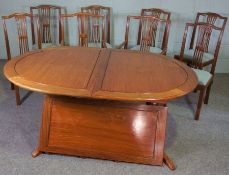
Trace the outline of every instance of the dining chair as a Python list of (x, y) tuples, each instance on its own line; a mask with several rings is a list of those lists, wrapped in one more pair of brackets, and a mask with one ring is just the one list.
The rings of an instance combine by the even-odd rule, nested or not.
[[(39, 18), (40, 24), (41, 39), (42, 43), (41, 47), (43, 48), (54, 47), (60, 45), (61, 39), (61, 26), (60, 22), (61, 18), (61, 7), (57, 6), (49, 5), (41, 5), (37, 6), (34, 6), (30, 7), (30, 13), (33, 15), (33, 14), (37, 14)], [(31, 26), (32, 32), (32, 41), (34, 45), (35, 43), (35, 37), (33, 16), (32, 18)]]
[(125, 41), (116, 48), (120, 48), (119, 49), (124, 47), (124, 49), (137, 50), (144, 52), (151, 52), (166, 55), (167, 49), (168, 41), (170, 26), (170, 20), (168, 19), (161, 19), (157, 17), (153, 16), (129, 16), (128, 15), (126, 24)]
[(161, 9), (157, 8), (149, 8), (147, 9), (141, 9), (141, 16), (151, 16), (156, 17), (161, 19), (170, 20), (171, 14), (171, 12)]
[[(196, 38), (193, 38), (196, 40), (195, 44), (193, 57), (192, 60), (189, 64), (193, 69), (197, 76), (198, 80), (198, 85), (196, 89), (200, 91), (199, 98), (197, 106), (197, 109), (195, 113), (195, 120), (199, 120), (200, 113), (203, 102), (206, 104), (208, 104), (211, 87), (213, 83), (213, 81), (218, 55), (223, 34), (227, 19), (226, 19), (223, 26), (219, 27), (212, 23), (205, 22), (187, 23), (186, 25), (184, 34), (183, 38), (183, 42), (185, 42), (188, 34), (188, 30), (191, 28), (195, 28)], [(216, 39), (216, 43), (210, 48), (214, 50), (214, 56), (212, 61), (211, 62), (210, 67), (210, 71), (204, 70), (202, 69), (203, 63), (204, 55), (208, 49), (209, 44), (209, 42), (210, 44), (212, 39)], [(182, 52), (184, 53), (184, 45), (182, 48)], [(183, 55), (181, 55), (181, 60), (183, 60)]]
[[(225, 28), (227, 20), (227, 18), (215, 13), (208, 12), (206, 13), (198, 13), (193, 27), (192, 26), (192, 30), (186, 31), (188, 36), (184, 41), (184, 38), (181, 46), (181, 50), (179, 55), (175, 55), (174, 58), (181, 60), (189, 64), (191, 63), (195, 55), (196, 58), (197, 57), (196, 52), (196, 43), (201, 35), (199, 36), (198, 36), (196, 24), (202, 22), (209, 24), (211, 24), (220, 28), (221, 28), (221, 32), (223, 32)], [(211, 31), (213, 30), (206, 31), (208, 30), (202, 32), (206, 33), (206, 34), (204, 38), (205, 40), (205, 45), (203, 49), (203, 54), (199, 55), (198, 55), (202, 61), (203, 62), (199, 65), (201, 69), (208, 65), (213, 64), (214, 61), (218, 59), (218, 52), (215, 52), (219, 50), (221, 42), (221, 39), (215, 38), (215, 41), (212, 40), (213, 35), (216, 35)], [(212, 52), (210, 48), (212, 44), (217, 44), (218, 48), (213, 50)]]
[(104, 15), (105, 19), (105, 39), (106, 43), (111, 44), (111, 27), (110, 29), (111, 23), (111, 13), (112, 9), (111, 7), (107, 7), (99, 5), (90, 5), (92, 6), (81, 7), (81, 12), (83, 12), (95, 14), (100, 15)]
[[(29, 45), (29, 41), (32, 37), (29, 38), (29, 34), (28, 25), (29, 18), (31, 22), (32, 15), (27, 13), (14, 13), (8, 16), (2, 16), (4, 33), (5, 39), (6, 50), (7, 56), (7, 61), (10, 61), (11, 59), (11, 50), (10, 45), (12, 46), (10, 43), (8, 32), (9, 30), (11, 33), (13, 44), (15, 46), (17, 42), (14, 40), (16, 36), (18, 40), (18, 45), (19, 53), (20, 55), (25, 53), (29, 51), (31, 47)], [(35, 15), (32, 17), (36, 18), (35, 23), (37, 31), (37, 42), (38, 48), (41, 48), (40, 27), (39, 29), (39, 19)], [(15, 85), (11, 83), (11, 88), (12, 90), (15, 89), (16, 100), (16, 104), (20, 106), (21, 102), (19, 90), (18, 86)], [(11, 23), (11, 25), (13, 21), (14, 27), (16, 27), (16, 31), (15, 33), (12, 27), (7, 27), (8, 25), (12, 26), (8, 23)], [(14, 20), (14, 21), (11, 20), (15, 19)]]
[(104, 18), (106, 18), (102, 15), (87, 13), (75, 13), (73, 14), (62, 14), (61, 17), (61, 27), (62, 35), (61, 40), (62, 38), (61, 45), (64, 46), (65, 44), (65, 39), (64, 22), (64, 18), (74, 18), (76, 19), (78, 35), (78, 42), (79, 46), (86, 47), (91, 47), (106, 48), (110, 46), (106, 44), (105, 39), (105, 25)]

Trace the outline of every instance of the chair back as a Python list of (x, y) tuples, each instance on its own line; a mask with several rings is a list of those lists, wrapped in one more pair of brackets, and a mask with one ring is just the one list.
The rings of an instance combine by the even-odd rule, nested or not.
[(110, 38), (111, 36), (111, 30), (110, 26), (111, 20), (111, 9), (112, 11), (111, 7), (107, 7), (99, 5), (90, 5), (92, 6), (82, 7), (81, 8), (81, 12), (91, 13), (93, 14), (100, 15), (104, 15), (105, 19), (105, 39), (107, 43), (111, 44)]
[[(11, 52), (9, 39), (7, 23), (8, 20), (15, 19), (17, 33), (18, 39), (18, 43), (20, 54), (24, 54), (24, 53), (29, 51), (29, 37), (28, 32), (29, 34), (27, 23), (28, 25), (28, 18), (30, 18), (30, 22), (32, 17), (36, 18), (37, 33), (38, 47), (39, 48), (41, 48), (41, 43), (39, 27), (39, 21), (38, 17), (32, 15), (27, 13), (15, 13), (8, 16), (2, 16), (3, 21), (3, 25), (5, 40), (6, 49), (7, 53), (7, 59), (10, 60), (11, 58)], [(11, 27), (11, 31), (13, 30)]]
[[(226, 25), (227, 19), (227, 17), (224, 17), (216, 13), (208, 12), (201, 13), (199, 12), (196, 17), (195, 24), (203, 22), (209, 24), (211, 24), (217, 27), (222, 28), (223, 32), (224, 30)], [(195, 25), (194, 27), (191, 40), (190, 45), (190, 49), (193, 49), (194, 44), (196, 35), (196, 31), (197, 27)], [(210, 37), (212, 32), (210, 31), (209, 30), (208, 37), (208, 38)], [(209, 40), (211, 39), (207, 39)]]
[(154, 8), (151, 8), (147, 9), (142, 9), (141, 12), (141, 16), (151, 16), (156, 17), (161, 19), (170, 20), (171, 12), (166, 11), (162, 9)]
[(84, 47), (88, 47), (88, 43), (98, 44), (102, 43), (100, 47), (105, 47), (105, 27), (104, 16), (102, 15), (87, 13), (75, 13), (73, 14), (63, 14), (61, 20), (62, 40), (61, 45), (64, 45), (65, 32), (64, 31), (64, 18), (75, 18), (76, 20), (77, 25), (78, 37), (79, 45)]
[[(134, 45), (140, 45), (140, 51), (149, 51), (150, 47), (157, 47), (164, 51), (164, 54), (166, 54), (167, 47), (169, 34), (170, 26), (170, 20), (165, 19), (161, 19), (157, 17), (151, 16), (128, 16), (127, 19), (126, 28), (125, 39), (125, 43), (124, 48), (128, 50), (129, 40), (134, 38), (134, 36), (137, 36), (137, 43)], [(138, 35), (134, 34), (133, 36), (134, 31), (133, 27), (137, 28), (138, 30)]]
[[(199, 22), (194, 24), (192, 25), (194, 25), (193, 29), (195, 33), (195, 37), (192, 39), (196, 42), (193, 42), (192, 46), (194, 50), (194, 53), (192, 61), (191, 66), (195, 68), (201, 68), (203, 56), (204, 53), (208, 53), (209, 52), (209, 48), (210, 46), (213, 51), (214, 60), (211, 69), (211, 73), (214, 74), (216, 64), (223, 35), (226, 22), (223, 26), (219, 27), (213, 24), (214, 23), (203, 22)], [(189, 24), (187, 24), (185, 29), (185, 33), (188, 33), (188, 30)]]
[[(40, 24), (40, 28), (41, 36), (42, 43), (56, 43), (55, 39), (56, 37), (55, 38), (56, 34), (58, 39), (57, 43), (60, 43), (61, 39), (61, 27), (60, 23), (61, 17), (61, 7), (57, 6), (49, 5), (40, 5), (38, 6), (30, 7), (30, 12), (33, 16), (33, 14), (37, 14), (39, 18)], [(33, 45), (35, 42), (34, 23), (33, 18), (32, 17), (31, 30), (32, 28), (32, 35)]]

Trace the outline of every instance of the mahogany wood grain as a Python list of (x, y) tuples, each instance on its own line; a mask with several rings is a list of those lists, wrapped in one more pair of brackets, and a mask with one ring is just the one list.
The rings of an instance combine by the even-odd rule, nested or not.
[[(40, 143), (38, 149), (42, 152), (58, 153), (89, 157), (122, 161), (155, 165), (162, 165), (163, 161), (164, 151), (165, 132), (166, 126), (167, 108), (139, 103), (130, 103), (114, 101), (100, 100), (79, 99), (66, 97), (47, 96), (45, 99), (42, 120)], [(34, 153), (38, 154), (37, 149)]]
[(147, 101), (156, 102), (167, 101), (185, 95), (196, 88), (197, 80), (195, 73), (187, 66), (179, 61), (167, 59), (167, 57), (158, 54), (146, 53), (140, 53), (136, 51), (118, 50), (90, 48), (78, 47), (62, 47), (60, 48), (52, 48), (36, 52), (29, 53), (17, 58), (6, 64), (4, 68), (4, 73), (9, 80), (19, 86), (32, 90), (49, 94), (75, 96), (79, 96), (117, 100), (142, 101)]
[[(194, 89), (197, 84), (197, 78), (194, 72), (186, 65), (178, 61), (170, 59), (160, 54), (144, 53), (134, 51), (122, 50), (104, 49), (81, 47), (61, 47), (57, 48), (51, 48), (27, 53), (12, 60), (7, 63), (4, 68), (4, 73), (7, 78), (17, 86), (51, 95), (47, 95), (44, 101), (39, 146), (33, 151), (32, 156), (37, 157), (41, 152), (66, 154), (121, 161), (155, 165), (162, 165), (163, 161), (171, 170), (176, 169), (172, 161), (164, 152), (165, 133), (166, 125), (167, 107), (163, 106), (156, 106), (151, 104), (162, 102), (160, 103), (164, 104), (169, 100), (185, 95)], [(149, 101), (148, 105), (144, 104)]]

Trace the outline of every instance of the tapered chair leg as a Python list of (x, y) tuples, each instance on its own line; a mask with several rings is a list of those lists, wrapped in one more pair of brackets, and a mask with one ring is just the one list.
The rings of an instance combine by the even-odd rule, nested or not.
[(19, 87), (14, 85), (15, 91), (16, 100), (16, 104), (19, 105), (21, 104), (20, 98)]
[(205, 104), (208, 104), (210, 92), (211, 90), (212, 82), (208, 87), (206, 91), (206, 95), (204, 101)]
[(13, 83), (9, 83), (11, 84), (11, 90), (12, 90), (16, 89), (14, 88), (14, 84)]
[(206, 88), (202, 89), (201, 88), (199, 98), (197, 106), (197, 109), (195, 115), (195, 120), (199, 120), (200, 113), (204, 98), (205, 92), (206, 90), (204, 89)]

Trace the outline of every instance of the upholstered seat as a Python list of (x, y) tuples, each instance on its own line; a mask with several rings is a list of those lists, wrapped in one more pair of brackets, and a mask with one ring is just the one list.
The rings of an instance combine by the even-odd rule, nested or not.
[[(90, 47), (101, 48), (102, 44), (101, 46), (101, 43), (88, 43), (88, 47)], [(107, 49), (108, 48), (112, 48), (112, 47), (109, 43), (105, 43)]]
[(198, 78), (198, 83), (199, 85), (203, 85), (203, 86), (207, 85), (207, 84), (212, 77), (212, 74), (204, 70), (197, 69), (193, 69), (193, 70), (196, 74)]
[[(62, 46), (60, 44), (46, 43), (42, 43), (41, 45), (41, 49), (49, 48), (53, 47), (57, 47)], [(38, 49), (38, 46), (36, 44), (32, 46), (33, 51), (34, 50)]]
[[(189, 49), (191, 50), (185, 50), (184, 53), (184, 61), (188, 61), (188, 62), (192, 61), (194, 54), (194, 49)], [(209, 53), (204, 52), (202, 60), (203, 63), (207, 62), (214, 59), (214, 55)]]
[[(149, 52), (156, 53), (160, 54), (162, 51), (160, 48), (154, 47), (150, 47)], [(138, 45), (136, 46), (131, 48), (130, 50), (140, 50), (140, 45)]]

